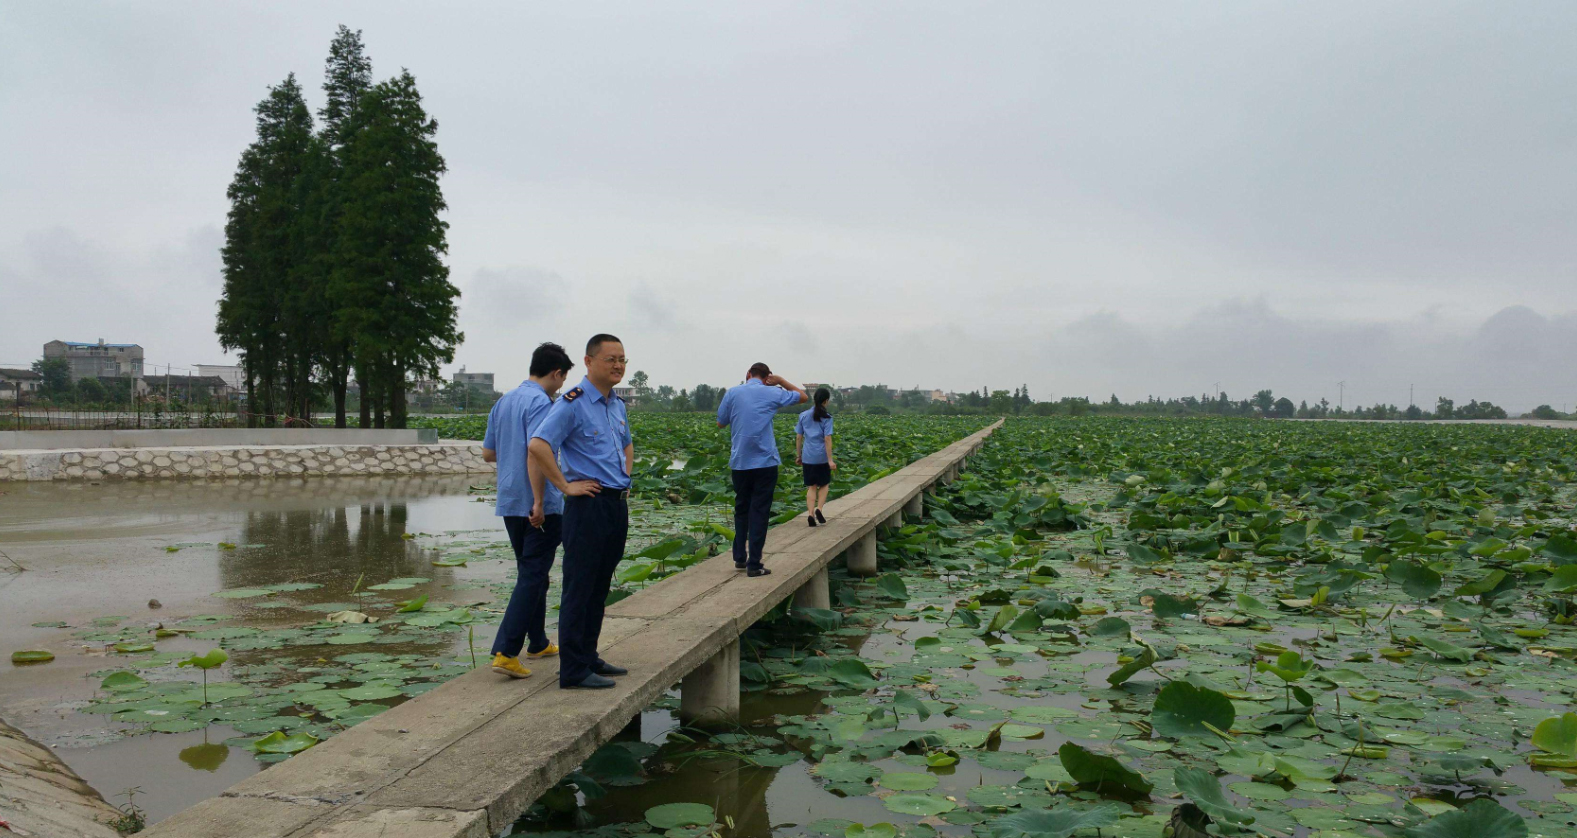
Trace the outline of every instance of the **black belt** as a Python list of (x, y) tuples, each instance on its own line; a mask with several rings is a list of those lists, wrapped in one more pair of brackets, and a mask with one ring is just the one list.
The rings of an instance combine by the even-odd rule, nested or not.
[(628, 500), (630, 493), (629, 489), (604, 489), (598, 493), (593, 495), (573, 496), (566, 496), (566, 500)]

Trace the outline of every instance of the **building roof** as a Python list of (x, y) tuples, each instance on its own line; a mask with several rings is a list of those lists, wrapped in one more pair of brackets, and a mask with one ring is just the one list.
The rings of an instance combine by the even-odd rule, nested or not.
[(66, 341), (57, 341), (51, 342), (64, 344), (69, 347), (80, 348), (120, 348), (143, 348), (137, 344), (114, 344), (106, 343), (102, 344), (97, 341), (88, 342)]
[(163, 387), (167, 378), (172, 389), (179, 389), (189, 384), (196, 387), (209, 388), (230, 386), (229, 382), (221, 376), (151, 375), (142, 376), (143, 381), (151, 387)]
[(16, 380), (40, 380), (44, 377), (39, 373), (31, 370), (24, 369), (0, 368), (0, 377)]

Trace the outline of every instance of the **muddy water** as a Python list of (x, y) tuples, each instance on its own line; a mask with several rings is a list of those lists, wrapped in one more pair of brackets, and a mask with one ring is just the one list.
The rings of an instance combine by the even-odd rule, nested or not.
[[(492, 507), (471, 490), (477, 477), (411, 477), (286, 479), (235, 483), (164, 482), (129, 484), (8, 486), (0, 496), (0, 550), (27, 570), (0, 575), (0, 651), (6, 652), (0, 684), (0, 715), (52, 747), (105, 796), (122, 803), (122, 789), (141, 788), (137, 801), (154, 821), (219, 791), (263, 767), (250, 753), (221, 744), (237, 732), (220, 724), (188, 733), (127, 735), (136, 728), (76, 710), (95, 694), (98, 673), (125, 665), (105, 645), (73, 638), (97, 619), (119, 617), (117, 627), (140, 627), (202, 614), (235, 615), (237, 624), (263, 628), (321, 618), (320, 614), (303, 615), (299, 607), (346, 598), (356, 578), (430, 577), (433, 601), (464, 595), (453, 588), (505, 579), (513, 569), (503, 560), (450, 569), (431, 565), (432, 550), (408, 534), (471, 531), (503, 541)], [(313, 582), (323, 587), (292, 593), (288, 602), (214, 598), (214, 591), (284, 582)], [(42, 648), (58, 655), (52, 663), (19, 667), (8, 663), (11, 650)], [(206, 651), (213, 643), (174, 637), (157, 643), (160, 652)], [(235, 659), (255, 662), (268, 653), (253, 652)], [(64, 621), (69, 628), (33, 626)]]

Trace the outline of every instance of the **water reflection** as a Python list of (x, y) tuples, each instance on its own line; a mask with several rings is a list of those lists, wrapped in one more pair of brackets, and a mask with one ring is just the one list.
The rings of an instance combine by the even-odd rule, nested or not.
[(178, 756), (181, 761), (193, 769), (214, 773), (227, 761), (231, 751), (230, 747), (221, 743), (211, 743), (207, 741), (207, 732), (205, 728), (204, 733), (205, 742), (190, 746), (179, 751)]
[(376, 501), (352, 507), (341, 506), (247, 513), (241, 523), (242, 546), (222, 553), (219, 568), (223, 588), (249, 587), (287, 581), (323, 582), (330, 578), (354, 579), (365, 574), (366, 584), (375, 584), (395, 577), (432, 576), (429, 554), (408, 539), (408, 505), (402, 501)]

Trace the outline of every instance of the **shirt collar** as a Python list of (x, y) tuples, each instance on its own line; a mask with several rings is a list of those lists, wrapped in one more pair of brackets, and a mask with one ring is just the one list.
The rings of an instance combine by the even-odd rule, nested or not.
[(594, 402), (604, 402), (607, 400), (602, 393), (589, 379), (589, 377), (584, 377), (579, 386), (586, 395)]
[(528, 379), (523, 382), (521, 386), (524, 387), (528, 386), (537, 389), (545, 394), (546, 394), (545, 388), (544, 388), (539, 384), (529, 379)]
[(764, 382), (758, 378), (748, 378), (743, 386), (749, 386), (753, 385), (764, 386)]

